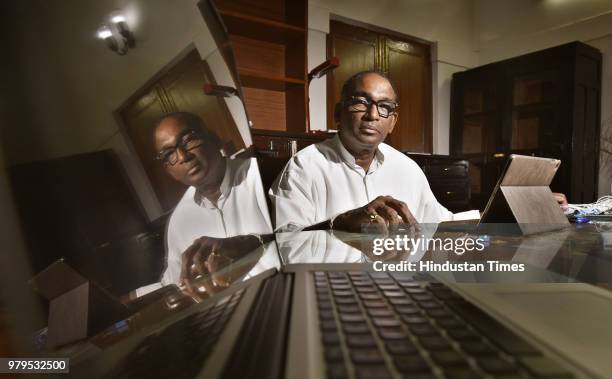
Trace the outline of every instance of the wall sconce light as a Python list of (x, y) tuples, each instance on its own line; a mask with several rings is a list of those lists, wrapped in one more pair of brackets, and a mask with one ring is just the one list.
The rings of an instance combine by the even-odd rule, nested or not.
[(98, 29), (97, 36), (106, 42), (108, 48), (113, 51), (120, 55), (125, 55), (127, 49), (122, 46), (121, 50), (118, 43), (114, 36), (112, 31), (107, 25), (103, 25)]
[(130, 30), (126, 22), (126, 18), (121, 12), (116, 11), (111, 14), (111, 21), (116, 27), (119, 33), (125, 40), (129, 48), (135, 47), (135, 40), (133, 34)]
[(118, 11), (114, 11), (110, 16), (110, 27), (108, 24), (104, 24), (99, 28), (97, 33), (98, 37), (106, 42), (108, 48), (120, 55), (125, 55), (129, 48), (135, 48), (135, 39), (126, 22), (126, 19), (124, 15)]

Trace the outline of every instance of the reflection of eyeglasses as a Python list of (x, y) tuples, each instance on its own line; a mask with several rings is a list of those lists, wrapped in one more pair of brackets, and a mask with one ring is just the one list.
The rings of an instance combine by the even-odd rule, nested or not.
[(187, 152), (197, 148), (201, 146), (204, 142), (202, 138), (196, 131), (192, 130), (186, 134), (172, 147), (167, 148), (163, 150), (158, 153), (155, 159), (161, 161), (166, 164), (173, 166), (177, 163), (179, 158), (178, 153), (178, 149), (181, 148), (183, 152)]
[(352, 110), (361, 112), (365, 112), (369, 110), (372, 105), (376, 105), (378, 113), (380, 117), (387, 118), (391, 115), (396, 112), (399, 106), (396, 102), (386, 100), (376, 101), (362, 97), (352, 96), (350, 99), (344, 100), (343, 104), (348, 107)]

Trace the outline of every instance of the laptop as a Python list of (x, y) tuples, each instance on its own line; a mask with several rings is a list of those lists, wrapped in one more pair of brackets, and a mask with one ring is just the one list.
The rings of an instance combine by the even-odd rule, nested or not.
[[(182, 378), (515, 378), (606, 378), (611, 371), (612, 333), (608, 327), (612, 311), (612, 293), (589, 285), (577, 283), (451, 283), (426, 273), (375, 272), (369, 263), (293, 264), (286, 260), (282, 267), (272, 267), (246, 280), (237, 282), (206, 300), (153, 325), (71, 367), (71, 377), (105, 378), (177, 377)], [(266, 249), (277, 249), (274, 241)]]

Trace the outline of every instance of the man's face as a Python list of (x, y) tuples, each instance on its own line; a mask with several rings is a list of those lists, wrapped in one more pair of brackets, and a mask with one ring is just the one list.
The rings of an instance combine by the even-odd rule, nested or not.
[[(175, 118), (170, 117), (163, 120), (157, 128), (155, 132), (155, 150), (163, 156), (170, 157), (172, 152), (175, 151), (174, 162), (173, 159), (166, 159), (163, 163), (165, 170), (176, 180), (186, 185), (198, 187), (205, 184), (210, 171), (217, 162), (216, 155), (218, 155), (216, 151), (198, 136), (197, 131), (190, 129), (185, 125), (180, 124)], [(184, 146), (190, 147), (194, 146), (196, 147), (188, 150)], [(182, 147), (177, 147), (177, 143), (182, 143)]]
[[(339, 121), (339, 131), (341, 139), (349, 151), (354, 152), (360, 151), (364, 149), (375, 149), (380, 143), (384, 141), (387, 135), (391, 133), (397, 120), (397, 113), (393, 112), (386, 118), (382, 117), (379, 113), (376, 105), (372, 105), (366, 110), (358, 111), (349, 105), (339, 104), (340, 109), (336, 110), (336, 120)], [(396, 95), (391, 85), (387, 79), (376, 74), (367, 74), (357, 82), (352, 94), (353, 98), (374, 102), (387, 101), (393, 103), (396, 101)]]

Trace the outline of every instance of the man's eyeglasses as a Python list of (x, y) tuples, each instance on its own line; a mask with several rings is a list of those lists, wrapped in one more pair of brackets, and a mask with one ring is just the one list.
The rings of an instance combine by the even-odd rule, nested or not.
[(343, 105), (354, 111), (363, 112), (367, 112), (372, 105), (376, 105), (377, 110), (380, 117), (387, 118), (391, 115), (396, 112), (399, 105), (395, 102), (387, 100), (375, 101), (368, 99), (364, 97), (357, 96), (353, 96), (348, 99), (344, 100)]
[(181, 148), (183, 152), (187, 152), (195, 149), (203, 145), (204, 142), (201, 136), (194, 130), (192, 130), (185, 134), (174, 146), (167, 148), (163, 150), (158, 153), (155, 159), (161, 161), (166, 164), (173, 166), (178, 162), (179, 157), (178, 153), (178, 149)]

